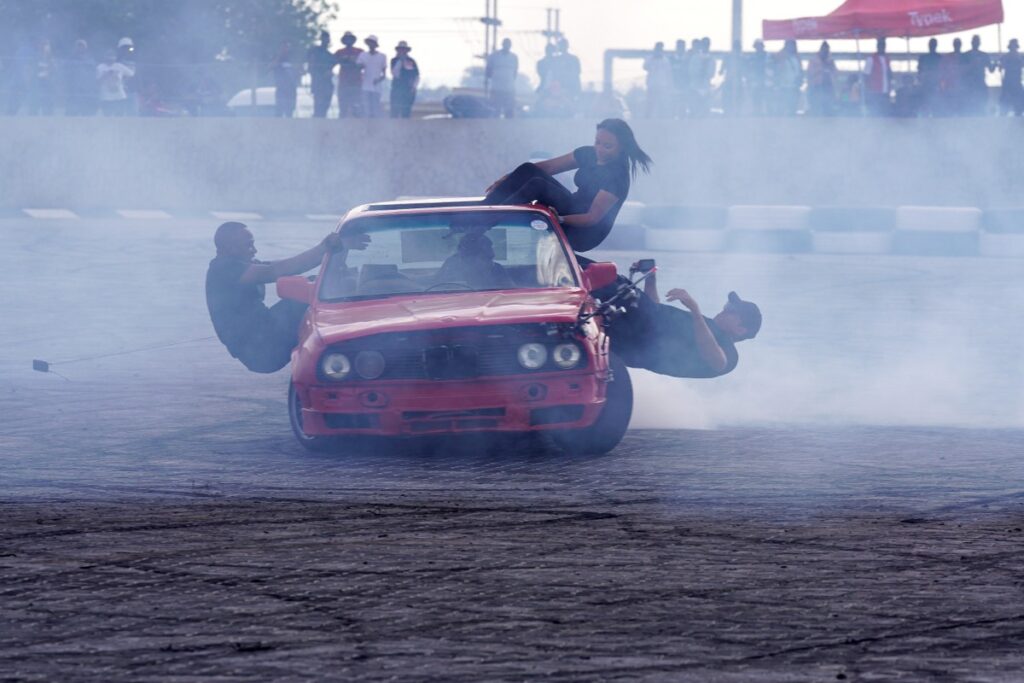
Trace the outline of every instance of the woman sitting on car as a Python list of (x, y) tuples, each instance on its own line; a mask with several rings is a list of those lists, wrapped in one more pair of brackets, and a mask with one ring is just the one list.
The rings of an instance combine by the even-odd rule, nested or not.
[[(598, 246), (610, 232), (619, 211), (628, 196), (631, 181), (640, 169), (648, 173), (652, 160), (639, 146), (629, 125), (621, 119), (607, 119), (598, 124), (593, 146), (581, 147), (567, 154), (537, 163), (525, 163), (491, 185), (488, 189), (484, 203), (493, 205), (524, 204), (536, 201), (551, 207), (557, 212), (571, 247), (577, 252), (588, 251)], [(578, 168), (574, 178), (578, 191), (571, 192), (552, 176)]]

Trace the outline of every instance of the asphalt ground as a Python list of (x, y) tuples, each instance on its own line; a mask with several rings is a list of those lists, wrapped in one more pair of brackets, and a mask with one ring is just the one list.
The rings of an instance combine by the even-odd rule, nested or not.
[[(636, 374), (637, 406), (633, 427), (619, 448), (603, 457), (569, 458), (520, 442), (448, 442), (430, 449), (384, 448), (329, 454), (306, 454), (289, 433), (285, 406), (286, 372), (264, 377), (246, 372), (211, 336), (201, 290), (213, 226), (195, 221), (0, 221), (0, 311), (0, 680), (522, 680), (865, 681), (916, 680), (1016, 681), (1024, 677), (1024, 457), (1024, 371), (1019, 360), (1022, 320), (1021, 261), (993, 259), (658, 254), (663, 289), (684, 285), (712, 314), (731, 288), (762, 305), (766, 321), (759, 339), (743, 343), (737, 372), (720, 380), (687, 382)], [(331, 223), (253, 224), (262, 258), (281, 257), (311, 245)], [(35, 358), (55, 362), (49, 375), (30, 370)], [(614, 253), (621, 266), (642, 254)]]

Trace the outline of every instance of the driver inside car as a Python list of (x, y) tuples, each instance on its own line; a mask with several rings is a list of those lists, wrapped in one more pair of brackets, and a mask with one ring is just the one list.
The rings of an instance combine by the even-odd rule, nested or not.
[(482, 232), (465, 232), (461, 237), (456, 252), (447, 258), (435, 276), (435, 285), (447, 283), (464, 283), (474, 289), (500, 289), (514, 287), (514, 284), (502, 265), (495, 261), (495, 253), (492, 241)]

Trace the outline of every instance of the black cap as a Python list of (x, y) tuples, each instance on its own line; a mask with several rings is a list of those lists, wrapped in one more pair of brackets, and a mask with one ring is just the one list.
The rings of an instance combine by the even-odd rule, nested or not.
[(735, 291), (728, 293), (728, 304), (727, 309), (736, 313), (739, 317), (747, 333), (744, 339), (749, 339), (754, 338), (759, 331), (762, 321), (762, 315), (757, 305), (752, 302), (743, 300), (737, 295)]

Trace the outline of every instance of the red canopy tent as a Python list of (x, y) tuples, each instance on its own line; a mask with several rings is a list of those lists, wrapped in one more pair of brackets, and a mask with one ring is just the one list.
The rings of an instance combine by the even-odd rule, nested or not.
[(767, 40), (859, 38), (928, 36), (965, 30), (988, 25), (1002, 23), (1004, 18), (1002, 0), (847, 0), (839, 8), (826, 16), (781, 20), (767, 20), (763, 22), (763, 38)]

